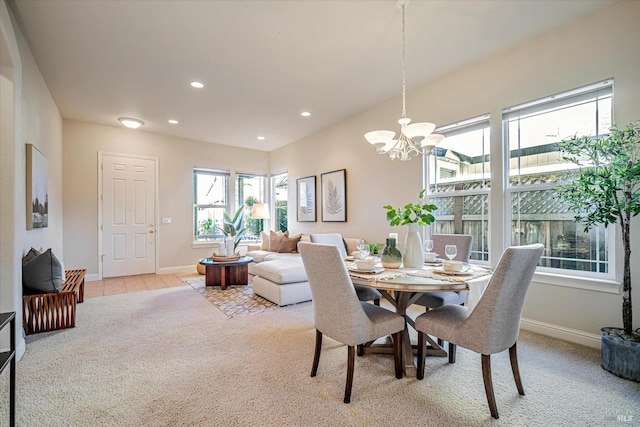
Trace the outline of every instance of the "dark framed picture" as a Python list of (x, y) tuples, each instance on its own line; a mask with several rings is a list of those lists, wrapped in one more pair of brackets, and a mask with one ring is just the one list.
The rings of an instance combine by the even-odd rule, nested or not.
[(346, 191), (346, 169), (338, 170), (321, 174), (322, 206), (322, 222), (347, 222)]
[(316, 213), (317, 212), (316, 205), (316, 175), (297, 179), (297, 222), (316, 222), (317, 218)]

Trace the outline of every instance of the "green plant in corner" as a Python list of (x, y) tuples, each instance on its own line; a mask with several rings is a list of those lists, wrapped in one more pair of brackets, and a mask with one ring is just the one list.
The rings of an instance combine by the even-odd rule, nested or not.
[(406, 225), (412, 223), (416, 223), (421, 226), (426, 226), (435, 221), (435, 217), (430, 213), (438, 208), (437, 206), (432, 204), (422, 203), (426, 191), (424, 188), (419, 194), (419, 202), (406, 204), (403, 208), (396, 208), (388, 204), (382, 207), (388, 211), (386, 216), (391, 226)]
[(240, 206), (232, 218), (228, 213), (225, 212), (224, 215), (223, 227), (216, 227), (227, 237), (232, 237), (234, 242), (234, 253), (247, 228), (243, 227), (244, 211), (244, 206)]
[(607, 226), (614, 224), (620, 225), (624, 254), (622, 305), (623, 330), (615, 333), (626, 340), (640, 342), (640, 331), (632, 331), (631, 272), (631, 252), (630, 231), (631, 219), (640, 213), (640, 121), (629, 123), (625, 129), (618, 129), (614, 123), (609, 133), (596, 137), (575, 137), (562, 141), (559, 145), (565, 159), (579, 166), (577, 172), (569, 173), (569, 181), (558, 185), (555, 190), (558, 198), (568, 204), (569, 208), (575, 215), (576, 220), (584, 225), (586, 230), (600, 224)]

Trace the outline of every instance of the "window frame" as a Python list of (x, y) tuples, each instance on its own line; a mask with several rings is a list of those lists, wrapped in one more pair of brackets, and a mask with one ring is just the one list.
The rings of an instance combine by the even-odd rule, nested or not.
[[(197, 238), (197, 209), (224, 209), (224, 212), (229, 213), (231, 207), (229, 203), (232, 199), (232, 191), (231, 186), (230, 171), (198, 167), (194, 167), (193, 170), (192, 180), (193, 184), (193, 200), (192, 217), (193, 221), (192, 228), (192, 243), (194, 246), (199, 245), (214, 245), (223, 236), (221, 235), (213, 234), (213, 238), (203, 239)], [(226, 204), (222, 205), (214, 204), (203, 204), (197, 203), (197, 175), (199, 174), (214, 175), (223, 177), (226, 181)]]
[[(244, 200), (240, 200), (239, 198), (241, 190), (240, 181), (243, 178), (261, 178), (260, 187), (261, 198), (257, 203), (269, 203), (269, 192), (267, 188), (268, 182), (268, 178), (266, 174), (240, 172), (236, 172), (234, 182), (234, 191), (235, 196), (234, 199), (235, 207), (233, 211), (235, 213), (239, 206), (244, 206)], [(250, 237), (245, 234), (240, 241), (240, 244), (249, 244), (257, 242), (260, 238), (260, 231), (256, 237)], [(248, 212), (245, 207), (244, 217), (245, 225), (248, 219), (252, 219), (250, 211)], [(262, 231), (268, 230), (268, 224), (269, 220), (264, 219), (262, 223), (263, 227)]]
[[(512, 246), (512, 227), (514, 219), (512, 200), (519, 193), (525, 193), (529, 191), (540, 191), (553, 190), (557, 183), (553, 181), (540, 183), (522, 184), (519, 179), (522, 175), (520, 166), (514, 176), (518, 177), (518, 183), (512, 183), (510, 124), (511, 120), (531, 117), (579, 105), (585, 101), (595, 98), (594, 102), (598, 103), (602, 96), (611, 97), (611, 116), (613, 120), (614, 95), (612, 78), (507, 108), (502, 110), (502, 159), (504, 223), (502, 232), (503, 236), (503, 247)], [(619, 284), (616, 279), (619, 268), (617, 260), (619, 240), (617, 236), (616, 226), (612, 225), (606, 228), (607, 266), (607, 272), (599, 272), (547, 266), (538, 266), (535, 276), (535, 280), (541, 283), (601, 291), (614, 293), (618, 291)], [(599, 117), (596, 103), (595, 128), (597, 134), (609, 129), (599, 129)], [(561, 171), (563, 163), (559, 163), (552, 168)], [(576, 226), (584, 228), (580, 223)]]

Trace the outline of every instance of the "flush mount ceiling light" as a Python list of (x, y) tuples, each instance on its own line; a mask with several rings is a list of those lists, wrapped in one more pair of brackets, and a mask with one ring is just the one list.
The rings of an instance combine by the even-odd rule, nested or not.
[(130, 129), (136, 129), (140, 127), (144, 124), (144, 122), (138, 119), (125, 117), (121, 117), (117, 119), (121, 122), (121, 124)]
[(190, 84), (192, 87), (200, 89), (204, 87), (204, 84), (200, 82), (196, 81), (192, 81)]
[(405, 56), (405, 7), (409, 4), (410, 0), (398, 0), (396, 6), (402, 8), (402, 116), (398, 121), (401, 127), (399, 136), (394, 140), (395, 132), (387, 130), (378, 130), (367, 132), (364, 136), (367, 141), (376, 147), (376, 151), (381, 154), (389, 154), (391, 160), (398, 159), (402, 161), (408, 160), (417, 155), (427, 155), (431, 154), (432, 150), (445, 136), (432, 133), (436, 126), (434, 123), (424, 122), (410, 124), (412, 120), (406, 116), (406, 79)]

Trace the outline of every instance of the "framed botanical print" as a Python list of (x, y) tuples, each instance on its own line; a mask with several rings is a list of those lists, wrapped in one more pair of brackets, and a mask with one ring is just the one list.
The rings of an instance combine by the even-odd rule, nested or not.
[(321, 174), (322, 208), (322, 222), (347, 222), (346, 191), (346, 169), (338, 170)]
[(316, 176), (305, 177), (297, 179), (297, 222), (316, 222), (317, 218), (316, 213)]

